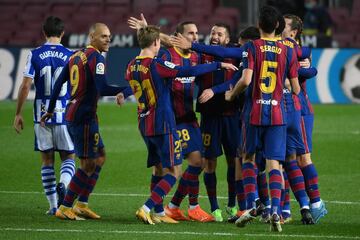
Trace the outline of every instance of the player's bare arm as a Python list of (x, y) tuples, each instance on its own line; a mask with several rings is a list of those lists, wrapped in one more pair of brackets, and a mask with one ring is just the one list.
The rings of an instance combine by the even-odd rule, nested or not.
[(230, 63), (221, 62), (221, 68), (228, 70), (237, 71), (238, 69), (239, 68), (234, 65)]
[(290, 80), (292, 91), (297, 95), (299, 94), (301, 89), (299, 83), (297, 76), (296, 78), (291, 78)]
[(305, 58), (307, 59), (302, 59), (304, 60), (300, 61), (299, 62), (300, 67), (307, 68), (311, 67), (310, 66), (310, 62), (309, 58)]
[(22, 115), (22, 110), (24, 103), (26, 100), (31, 87), (32, 82), (32, 78), (26, 77), (24, 77), (21, 85), (19, 89), (18, 96), (16, 112), (14, 121), (13, 126), (15, 130), (19, 135), (22, 129), (23, 131), (24, 125), (24, 121)]
[(214, 93), (212, 89), (210, 88), (206, 89), (205, 89), (200, 96), (198, 100), (199, 100), (200, 103), (204, 103), (210, 100), (214, 95)]
[[(143, 14), (141, 14), (140, 17), (140, 19), (134, 17), (130, 17), (127, 22), (128, 22), (129, 27), (133, 29), (138, 30), (147, 26), (148, 26), (147, 22)], [(170, 40), (172, 38), (168, 35), (163, 33), (160, 33), (160, 36), (161, 44), (169, 48), (169, 47), (173, 47), (173, 45)]]

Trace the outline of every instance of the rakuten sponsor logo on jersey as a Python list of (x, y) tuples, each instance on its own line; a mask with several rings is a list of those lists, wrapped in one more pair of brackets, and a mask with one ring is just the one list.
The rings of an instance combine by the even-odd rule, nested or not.
[(195, 81), (195, 77), (178, 77), (174, 79), (176, 80), (174, 81), (178, 81), (184, 84), (187, 83), (191, 83)]
[(258, 104), (267, 105), (271, 105), (275, 106), (278, 105), (278, 101), (276, 100), (268, 99), (270, 100), (261, 99), (257, 99), (256, 102)]

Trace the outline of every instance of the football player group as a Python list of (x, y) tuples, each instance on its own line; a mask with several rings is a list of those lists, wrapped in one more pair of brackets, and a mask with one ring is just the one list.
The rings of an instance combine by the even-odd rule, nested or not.
[[(225, 24), (219, 23), (212, 26), (210, 34), (210, 45), (197, 43), (198, 35), (196, 24), (190, 21), (178, 24), (174, 36), (161, 33), (158, 27), (147, 24), (145, 17), (141, 14), (140, 19), (132, 17), (127, 21), (130, 27), (137, 30), (137, 39), (141, 50), (139, 55), (128, 64), (125, 77), (130, 86), (116, 87), (107, 85), (105, 60), (101, 53), (109, 51), (110, 31), (105, 24), (97, 23), (91, 26), (89, 33), (90, 45), (79, 51), (71, 52), (60, 44), (64, 31), (64, 23), (58, 17), (50, 17), (45, 21), (43, 29), (47, 42), (42, 46), (30, 52), (19, 94), (14, 126), (18, 133), (23, 127), (22, 108), (33, 80), (37, 89), (34, 104), (35, 147), (41, 154), (43, 165), (41, 171), (43, 186), (51, 208), (47, 213), (62, 219), (80, 220), (101, 218), (88, 207), (88, 199), (95, 186), (106, 157), (97, 119), (97, 103), (100, 96), (116, 96), (117, 104), (122, 105), (126, 97), (132, 94), (137, 98), (138, 128), (148, 150), (147, 167), (153, 167), (150, 185), (150, 196), (136, 212), (136, 217), (145, 224), (176, 223), (180, 221), (223, 222), (223, 214), (217, 200), (217, 180), (216, 173), (217, 159), (224, 151), (227, 163), (228, 200), (225, 210), (229, 216), (228, 221), (241, 228), (258, 217), (261, 222), (269, 223), (271, 231), (282, 232), (282, 224), (292, 221), (290, 206), (290, 187), (298, 203), (303, 224), (315, 224), (328, 213), (320, 197), (317, 172), (311, 160), (312, 143), (313, 111), (306, 92), (306, 80), (315, 76), (318, 72), (311, 64), (311, 49), (301, 46), (302, 20), (294, 15), (282, 15), (274, 8), (265, 5), (260, 11), (257, 27), (249, 27), (240, 33), (238, 44), (230, 44), (230, 28)], [(212, 213), (205, 212), (199, 205), (199, 177), (202, 172)], [(58, 151), (62, 160), (59, 183), (57, 185), (54, 168), (54, 151)], [(195, 110), (200, 112), (201, 120), (199, 125), (193, 105), (195, 84), (199, 90)], [(177, 188), (170, 202), (164, 206), (163, 200), (178, 180)], [(186, 195), (189, 200), (187, 213), (179, 208)], [(75, 171), (74, 152), (80, 160), (80, 167)], [(187, 168), (182, 172), (182, 158), (188, 159)]]

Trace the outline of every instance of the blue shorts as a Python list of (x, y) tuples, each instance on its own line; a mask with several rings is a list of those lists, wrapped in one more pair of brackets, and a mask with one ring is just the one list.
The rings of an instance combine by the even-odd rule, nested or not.
[(68, 123), (68, 130), (74, 143), (75, 153), (79, 158), (87, 158), (94, 159), (99, 156), (99, 149), (104, 148), (104, 144), (100, 135), (97, 121), (95, 119), (88, 123)]
[(301, 111), (299, 110), (300, 111), (295, 111), (287, 112), (287, 127), (286, 148), (286, 156), (293, 154), (301, 155), (305, 153), (305, 149), (304, 144), (302, 138), (301, 127), (300, 123), (301, 119)]
[(203, 139), (204, 151), (204, 158), (217, 158), (223, 154), (222, 146), (226, 156), (233, 157), (237, 157), (237, 150), (240, 145), (240, 139), (241, 135), (239, 126), (240, 118), (238, 114), (231, 116), (223, 116), (207, 115), (203, 114), (201, 117), (201, 122), (200, 126), (202, 134)]
[(242, 132), (242, 139), (243, 143), (242, 149), (244, 153), (249, 154), (255, 154), (257, 151), (262, 150), (263, 154), (266, 159), (274, 160), (283, 161), (285, 160), (286, 136), (286, 125), (266, 126), (257, 126), (246, 123), (242, 123), (246, 125), (241, 129), (245, 129)]
[(314, 115), (310, 114), (309, 115), (305, 115), (301, 116), (301, 128), (302, 138), (304, 145), (305, 149), (305, 153), (311, 153), (312, 151), (312, 136), (314, 119)]
[(197, 151), (199, 151), (201, 154), (203, 149), (202, 145), (202, 142), (201, 133), (199, 128), (195, 122), (195, 124), (189, 123), (182, 123), (177, 125), (177, 133), (181, 141), (182, 153), (185, 158), (189, 153)]
[(152, 136), (142, 136), (147, 147), (148, 151), (147, 167), (151, 167), (157, 165), (161, 163), (163, 168), (170, 168), (177, 165), (181, 165), (182, 161), (181, 141), (178, 137), (177, 133), (173, 132), (172, 134), (167, 134)]

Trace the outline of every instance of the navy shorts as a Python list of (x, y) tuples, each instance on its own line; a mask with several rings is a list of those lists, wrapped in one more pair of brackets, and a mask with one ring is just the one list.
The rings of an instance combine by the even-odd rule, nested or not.
[(193, 124), (194, 123), (182, 123), (177, 125), (177, 133), (181, 142), (182, 149), (182, 153), (184, 157), (188, 155), (188, 154), (192, 152), (199, 151), (201, 154), (203, 149), (200, 129), (197, 125), (197, 123)]
[(232, 116), (226, 116), (204, 115), (201, 116), (201, 122), (200, 126), (202, 134), (204, 150), (204, 158), (217, 158), (223, 154), (222, 148), (224, 149), (225, 155), (232, 157), (237, 157), (237, 150), (240, 145), (240, 140), (241, 134), (239, 125), (240, 119), (238, 114)]
[(100, 135), (97, 121), (95, 119), (87, 123), (68, 123), (68, 130), (74, 143), (75, 153), (79, 158), (89, 158), (94, 159), (99, 156), (99, 149), (104, 148), (104, 144)]
[(244, 125), (242, 133), (242, 149), (244, 153), (249, 154), (255, 154), (257, 151), (262, 150), (263, 154), (266, 159), (274, 160), (283, 161), (285, 160), (286, 140), (286, 125), (264, 126), (257, 126), (243, 122)]
[(305, 153), (305, 149), (303, 140), (302, 139), (301, 124), (300, 126), (301, 118), (301, 110), (297, 111), (287, 112), (287, 127), (286, 148), (286, 156), (293, 154), (301, 155)]
[(310, 114), (309, 115), (305, 115), (301, 116), (301, 128), (302, 138), (304, 145), (305, 149), (305, 153), (311, 153), (312, 151), (312, 136), (314, 119), (314, 115)]
[(174, 166), (182, 164), (182, 158), (181, 141), (178, 137), (178, 135), (175, 131), (170, 134), (157, 135), (153, 136), (142, 136), (147, 147), (148, 151), (147, 167), (151, 167), (157, 165), (161, 163), (163, 168), (170, 168)]

